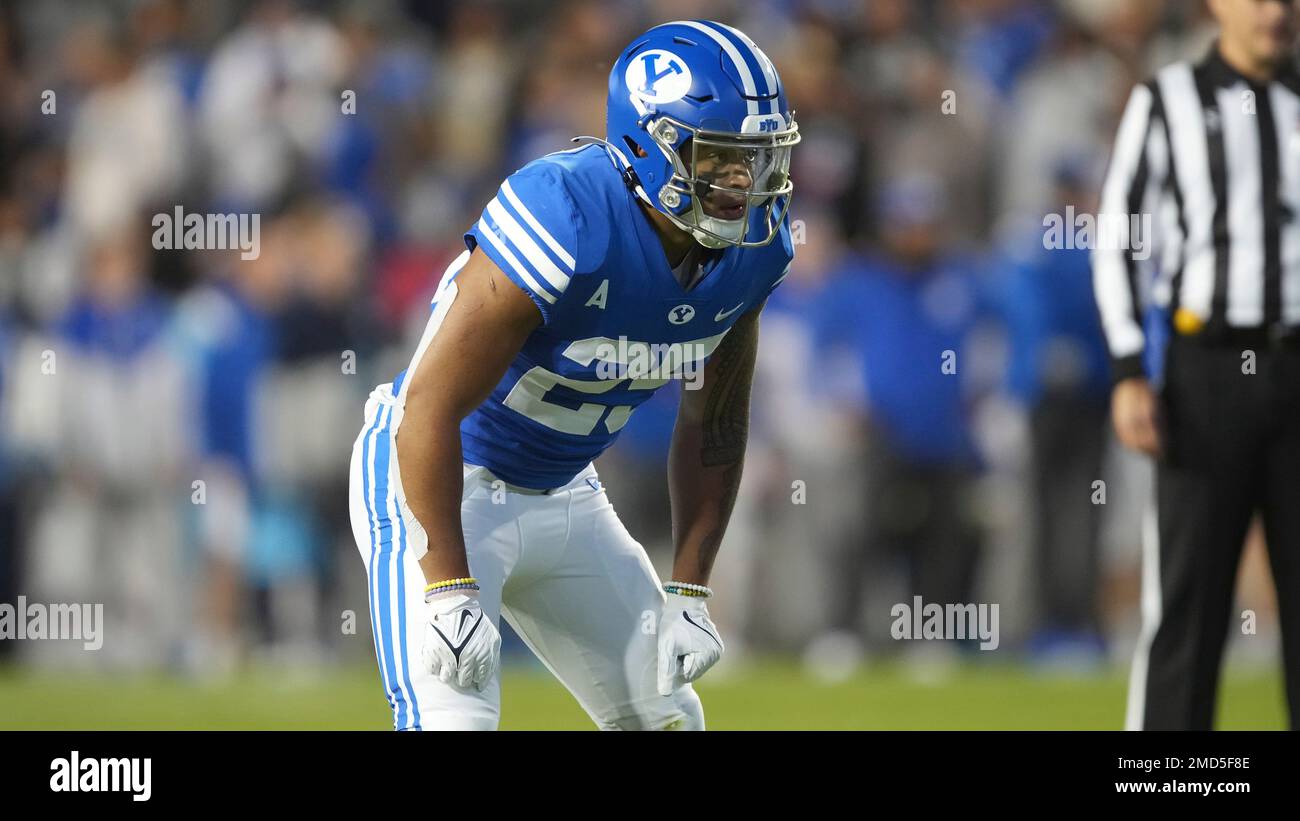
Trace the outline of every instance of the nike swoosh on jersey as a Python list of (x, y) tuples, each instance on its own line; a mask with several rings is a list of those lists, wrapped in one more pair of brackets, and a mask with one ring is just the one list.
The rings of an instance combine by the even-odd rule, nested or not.
[(716, 314), (715, 318), (715, 322), (721, 321), (737, 311), (745, 305), (744, 301), (728, 311), (721, 311)]

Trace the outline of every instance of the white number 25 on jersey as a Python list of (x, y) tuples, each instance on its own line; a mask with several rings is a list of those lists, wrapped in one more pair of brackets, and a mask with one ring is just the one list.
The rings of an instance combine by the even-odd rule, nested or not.
[[(545, 401), (545, 394), (559, 384), (585, 394), (602, 394), (625, 382), (633, 390), (655, 390), (668, 382), (667, 378), (630, 378), (585, 380), (565, 377), (540, 366), (535, 366), (520, 377), (504, 400), (505, 405), (542, 425), (561, 432), (579, 435), (591, 435), (607, 406), (601, 404), (584, 402), (576, 409)], [(714, 336), (692, 342), (660, 345), (599, 337), (575, 341), (563, 352), (565, 357), (587, 367), (597, 360), (627, 367), (629, 359), (655, 351), (656, 360), (670, 348), (676, 362), (704, 360), (712, 353), (725, 335), (725, 331)], [(625, 425), (634, 407), (628, 405), (611, 406), (604, 424), (610, 433), (617, 432)]]
[[(504, 400), (506, 406), (545, 426), (561, 432), (579, 435), (591, 435), (607, 406), (595, 403), (584, 402), (576, 409), (548, 402), (544, 398), (545, 394), (557, 385), (564, 385), (577, 391), (589, 394), (603, 394), (629, 379), (581, 380), (564, 377), (539, 366), (535, 366), (521, 376)], [(626, 405), (612, 406), (604, 424), (611, 433), (618, 431), (625, 424), (634, 408)]]

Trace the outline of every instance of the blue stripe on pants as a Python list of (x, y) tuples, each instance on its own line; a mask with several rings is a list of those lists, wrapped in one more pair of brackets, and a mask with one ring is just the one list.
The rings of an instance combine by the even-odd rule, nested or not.
[[(388, 500), (391, 439), (389, 427), (392, 415), (392, 406), (386, 406), (384, 420), (379, 430), (375, 450), (375, 499), (374, 506), (376, 514), (379, 552), (378, 585), (380, 632), (383, 642), (388, 688), (395, 711), (395, 729), (402, 729), (406, 726), (408, 703), (396, 667), (393, 641), (392, 594), (390, 576), (395, 552), (393, 548), (393, 522), (388, 513)], [(405, 645), (403, 634), (401, 644)]]
[(405, 640), (407, 633), (405, 590), (405, 573), (404, 558), (407, 542), (406, 528), (399, 512), (397, 519), (399, 535), (399, 548), (397, 552), (398, 572), (398, 606), (400, 635), (404, 638), (401, 645), (404, 685), (406, 692), (409, 696), (413, 720), (412, 726), (406, 729), (420, 729), (420, 713), (415, 692), (410, 679), (410, 668), (407, 644)]
[(391, 708), (396, 709), (390, 691), (388, 674), (384, 659), (383, 645), (380, 637), (375, 585), (378, 571), (377, 562), (376, 514), (373, 502), (370, 472), (373, 466), (371, 456), (371, 441), (384, 421), (384, 409), (381, 405), (376, 412), (375, 421), (366, 432), (362, 442), (362, 468), (363, 497), (367, 512), (371, 544), (369, 567), (368, 593), (372, 630), (378, 661), (387, 699)]

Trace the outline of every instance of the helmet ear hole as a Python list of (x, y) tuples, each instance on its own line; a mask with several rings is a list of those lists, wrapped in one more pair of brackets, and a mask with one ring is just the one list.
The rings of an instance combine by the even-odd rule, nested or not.
[(636, 142), (629, 136), (625, 135), (623, 138), (629, 149), (636, 158), (644, 158), (648, 156), (647, 152)]

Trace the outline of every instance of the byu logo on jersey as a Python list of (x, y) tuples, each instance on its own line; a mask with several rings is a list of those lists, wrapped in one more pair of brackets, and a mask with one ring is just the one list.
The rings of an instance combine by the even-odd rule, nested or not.
[(625, 83), (634, 96), (644, 101), (660, 104), (672, 102), (682, 98), (690, 89), (692, 81), (690, 70), (687, 63), (674, 54), (663, 49), (653, 49), (636, 55), (628, 64), (625, 75)]
[(672, 324), (679, 325), (687, 323), (694, 317), (695, 313), (694, 307), (688, 304), (682, 304), (671, 309), (668, 315), (668, 319)]

